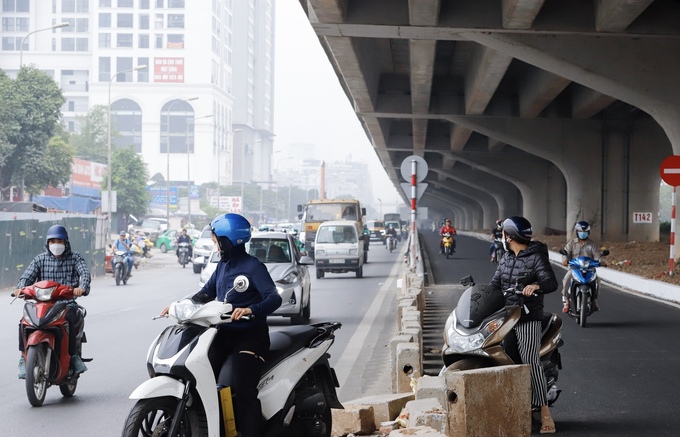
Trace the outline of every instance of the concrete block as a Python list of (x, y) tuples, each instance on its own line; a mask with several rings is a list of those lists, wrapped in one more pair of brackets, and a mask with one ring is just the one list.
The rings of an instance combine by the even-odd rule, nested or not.
[(396, 379), (396, 393), (401, 393), (412, 392), (411, 379), (419, 377), (422, 373), (421, 348), (414, 343), (401, 343), (397, 345), (397, 358), (395, 367)]
[(408, 428), (423, 426), (429, 427), (441, 433), (446, 434), (448, 426), (448, 416), (446, 410), (442, 406), (437, 399), (430, 398), (420, 399), (408, 402), (405, 407), (408, 413)]
[(415, 397), (417, 400), (430, 398), (435, 399), (446, 409), (448, 409), (448, 390), (442, 377), (425, 375), (416, 380)]
[(376, 430), (373, 409), (371, 406), (363, 405), (343, 405), (345, 409), (331, 409), (332, 415), (332, 427), (331, 434), (335, 436), (346, 436), (351, 433), (353, 434), (366, 435), (373, 433)]
[(528, 365), (513, 365), (463, 371), (445, 371), (443, 377), (448, 390), (449, 432), (450, 436), (484, 437), (489, 436), (531, 436), (531, 406), (530, 371)]
[(394, 421), (401, 412), (407, 402), (415, 399), (414, 393), (398, 393), (394, 394), (384, 394), (365, 397), (353, 400), (342, 404), (346, 407), (349, 405), (360, 405), (371, 406), (373, 409), (374, 419), (376, 428), (380, 428), (380, 423), (385, 422)]
[(417, 308), (417, 303), (416, 299), (412, 298), (402, 298), (398, 300), (397, 311), (397, 328), (400, 329), (401, 319), (403, 314), (403, 310), (410, 307)]
[(418, 427), (401, 429), (392, 431), (387, 437), (409, 437), (413, 436), (428, 437), (447, 437), (447, 435), (437, 431), (436, 430), (426, 426), (420, 426)]
[(404, 343), (414, 343), (417, 339), (417, 332), (415, 337), (413, 334), (400, 333), (391, 339), (390, 344), (390, 353), (391, 375), (391, 382), (392, 392), (396, 393), (397, 382), (396, 378), (397, 378), (396, 364), (397, 360), (397, 345)]
[(409, 328), (404, 328), (400, 330), (399, 335), (409, 335), (413, 337), (413, 342), (421, 346), (423, 341), (422, 336), (422, 327), (409, 324)]

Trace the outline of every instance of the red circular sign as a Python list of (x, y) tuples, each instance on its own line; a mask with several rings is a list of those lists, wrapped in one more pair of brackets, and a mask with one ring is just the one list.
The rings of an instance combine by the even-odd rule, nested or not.
[(660, 169), (660, 175), (663, 181), (670, 185), (675, 187), (680, 186), (680, 155), (671, 155), (665, 159), (661, 164)]

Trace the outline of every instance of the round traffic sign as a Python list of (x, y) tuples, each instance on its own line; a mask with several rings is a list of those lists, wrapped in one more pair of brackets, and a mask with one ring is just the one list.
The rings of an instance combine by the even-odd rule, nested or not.
[(672, 155), (666, 158), (665, 158), (660, 167), (660, 175), (663, 181), (670, 185), (675, 187), (680, 186), (680, 155)]
[(416, 160), (416, 178), (417, 182), (422, 182), (427, 175), (428, 171), (428, 166), (425, 160), (421, 157), (417, 155), (411, 155), (403, 160), (400, 168), (402, 177), (407, 181), (411, 181), (412, 171), (412, 162)]

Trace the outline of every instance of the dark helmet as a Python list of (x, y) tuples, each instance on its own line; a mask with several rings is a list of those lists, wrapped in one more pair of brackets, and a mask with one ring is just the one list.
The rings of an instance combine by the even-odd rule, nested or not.
[(584, 221), (580, 221), (576, 223), (575, 227), (575, 231), (578, 232), (590, 232), (591, 228), (588, 222)]
[(59, 239), (63, 240), (68, 241), (68, 234), (64, 226), (60, 225), (53, 225), (48, 231), (46, 237), (46, 241), (49, 241), (51, 239)]
[(521, 244), (528, 244), (531, 240), (533, 231), (530, 222), (526, 218), (519, 216), (513, 216), (503, 220), (502, 227), (503, 231), (509, 236)]
[[(238, 214), (228, 213), (216, 217), (210, 224), (211, 229), (218, 239), (223, 250), (230, 246), (242, 246), (251, 239), (251, 228), (250, 224), (246, 218)], [(228, 239), (229, 244), (224, 244), (223, 241), (224, 238)]]

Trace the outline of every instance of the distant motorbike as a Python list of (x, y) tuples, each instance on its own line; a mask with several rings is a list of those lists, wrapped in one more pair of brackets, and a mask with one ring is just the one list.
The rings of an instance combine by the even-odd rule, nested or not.
[[(448, 317), (444, 330), (445, 343), (442, 348), (442, 358), (444, 365), (439, 375), (446, 370), (466, 370), (484, 368), (521, 363), (515, 337), (513, 328), (520, 319), (523, 303), (522, 298), (519, 305), (505, 306), (505, 293), (521, 294), (524, 287), (518, 280), (515, 286), (503, 291), (487, 285), (476, 285), (472, 276), (461, 279), (461, 284), (468, 287), (459, 299), (456, 307)], [(557, 314), (545, 313), (542, 323), (542, 334), (539, 352), (543, 370), (546, 377), (548, 390), (548, 405), (552, 405), (557, 399), (561, 391), (556, 387), (559, 371), (562, 367), (559, 349), (563, 344), (561, 337), (562, 320)]]
[[(73, 288), (53, 281), (40, 281), (30, 286), (23, 288), (21, 298), (26, 300), (23, 317), (20, 326), (20, 333), (24, 346), (23, 356), (26, 370), (25, 384), (28, 400), (32, 406), (38, 407), (43, 404), (47, 390), (50, 386), (58, 385), (63, 397), (72, 397), (76, 390), (79, 377), (70, 367), (71, 356), (69, 354), (69, 329), (77, 329), (77, 354), (82, 355), (82, 343), (87, 342), (84, 330), (84, 322), (78, 326), (70, 327), (65, 317), (67, 305), (74, 299)], [(86, 314), (86, 309), (79, 307), (83, 321)], [(92, 359), (82, 359), (88, 362)]]
[(144, 237), (142, 238), (138, 238), (135, 243), (140, 249), (141, 249), (142, 253), (141, 255), (146, 258), (150, 258), (154, 256), (151, 252), (151, 248), (153, 247), (153, 244), (149, 238), (150, 237)]
[(449, 256), (453, 255), (454, 247), (454, 242), (453, 235), (447, 232), (442, 235), (442, 242), (443, 252), (447, 258), (445, 259), (449, 259)]
[(113, 263), (113, 270), (115, 281), (117, 286), (119, 286), (121, 282), (126, 285), (128, 280), (131, 273), (128, 269), (126, 260), (129, 255), (127, 251), (121, 250), (117, 250), (114, 252)]
[[(213, 300), (203, 305), (188, 298), (171, 304), (168, 315), (176, 324), (167, 327), (153, 342), (149, 349), (146, 367), (151, 377), (136, 388), (129, 398), (137, 401), (127, 417), (122, 433), (123, 437), (152, 436), (236, 436), (239, 425), (234, 419), (232, 402), (238, 402), (237, 396), (232, 399), (229, 383), (239, 375), (220, 373), (220, 387), (208, 359), (208, 351), (220, 325), (240, 322), (231, 320), (232, 304)], [(258, 387), (265, 426), (261, 437), (292, 436), (330, 437), (332, 425), (331, 408), (342, 409), (335, 390), (338, 384), (334, 369), (329, 364), (329, 350), (335, 339), (334, 332), (341, 327), (340, 323), (326, 322), (317, 324), (286, 327), (270, 332), (271, 345), (266, 357), (266, 364)], [(242, 291), (249, 287), (249, 279), (239, 275), (234, 281), (233, 290)]]
[(505, 252), (505, 250), (502, 241), (499, 239), (495, 238), (493, 242), (494, 246), (494, 254), (493, 258), (495, 263), (498, 264), (503, 256)]
[(388, 249), (392, 254), (392, 251), (397, 248), (396, 247), (397, 241), (395, 236), (390, 234), (387, 234), (386, 239), (386, 249)]
[(189, 262), (189, 248), (190, 244), (186, 242), (183, 242), (178, 244), (178, 261), (182, 266), (184, 269), (186, 266)]
[[(593, 300), (598, 298), (599, 286), (596, 269), (600, 266), (600, 262), (588, 257), (582, 256), (569, 260), (568, 265), (571, 270), (572, 278), (571, 278), (567, 295), (569, 300), (569, 310), (568, 314), (577, 321), (581, 327), (586, 327), (587, 319), (596, 309)], [(558, 252), (565, 256), (569, 257), (569, 255), (563, 248)], [(610, 254), (609, 250), (604, 250), (601, 255), (606, 256)]]

